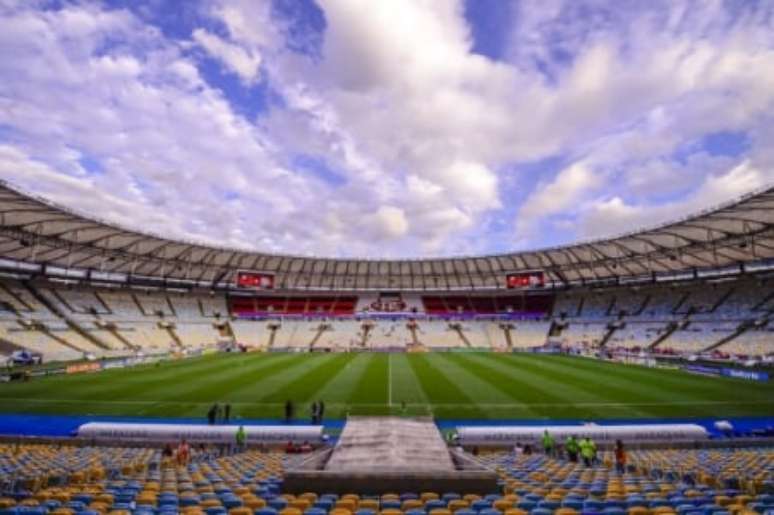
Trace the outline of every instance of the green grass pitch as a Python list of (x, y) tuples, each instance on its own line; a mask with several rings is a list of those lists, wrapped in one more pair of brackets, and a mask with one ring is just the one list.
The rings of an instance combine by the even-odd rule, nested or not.
[(373, 354), (317, 354), (254, 353), (231, 355), (215, 355), (126, 369), (115, 369), (97, 373), (43, 378), (24, 383), (11, 383), (0, 386), (0, 412), (179, 417), (203, 417), (212, 402), (230, 402), (234, 418), (280, 418), (286, 399), (296, 402), (298, 418), (307, 418), (309, 403), (322, 398), (326, 404), (326, 418), (341, 418), (348, 414), (371, 415), (383, 414), (430, 415), (440, 418), (572, 419), (765, 416), (774, 416), (774, 385), (734, 379), (696, 376), (680, 371), (617, 364), (572, 357), (484, 353)]

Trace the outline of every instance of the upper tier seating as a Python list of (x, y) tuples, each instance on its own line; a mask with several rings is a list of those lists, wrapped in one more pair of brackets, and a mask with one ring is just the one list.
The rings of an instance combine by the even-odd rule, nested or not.
[(671, 334), (668, 338), (658, 344), (658, 348), (662, 350), (669, 349), (680, 354), (699, 352), (716, 343), (723, 338), (733, 333), (738, 325), (736, 322), (726, 322), (710, 323), (692, 322), (684, 329), (680, 329)]
[(515, 329), (510, 331), (513, 344), (515, 348), (525, 348), (536, 347), (544, 345), (548, 337), (548, 333), (551, 324), (548, 322), (519, 322), (515, 324)]

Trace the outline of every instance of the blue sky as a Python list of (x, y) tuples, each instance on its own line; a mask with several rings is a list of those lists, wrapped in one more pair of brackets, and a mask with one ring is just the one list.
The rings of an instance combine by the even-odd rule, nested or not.
[(400, 257), (477, 254), (551, 246), (621, 233), (686, 215), (770, 184), (774, 176), (774, 6), (771, 2), (522, 0), (395, 0), (375, 3), (362, 0), (255, 0), (55, 2), (0, 1), (0, 178), (75, 209), (133, 228), (226, 246), (305, 255)]

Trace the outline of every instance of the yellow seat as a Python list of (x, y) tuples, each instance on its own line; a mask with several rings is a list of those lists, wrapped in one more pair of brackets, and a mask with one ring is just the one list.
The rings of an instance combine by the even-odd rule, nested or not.
[(499, 510), (497, 511), (503, 512), (513, 507), (514, 507), (514, 502), (504, 499), (497, 499), (493, 504), (494, 509)]
[(10, 498), (0, 498), (0, 508), (8, 508), (12, 507), (16, 505), (16, 501), (14, 499)]
[(375, 499), (364, 499), (359, 502), (359, 509), (365, 509), (377, 511), (379, 510), (379, 501)]
[(528, 512), (524, 510), (516, 508), (510, 508), (504, 512), (504, 515), (528, 515)]
[(408, 499), (402, 502), (401, 507), (403, 511), (408, 511), (414, 509), (421, 509), (425, 505), (421, 500), (417, 499)]
[(302, 515), (303, 512), (297, 508), (290, 507), (286, 507), (279, 512), (279, 515)]
[(447, 508), (453, 513), (459, 510), (467, 508), (469, 506), (468, 502), (463, 499), (454, 499), (448, 502)]
[(734, 499), (734, 504), (739, 504), (744, 505), (746, 506), (753, 498), (752, 496), (748, 495), (737, 495)]
[(420, 494), (420, 499), (424, 502), (426, 502), (430, 500), (435, 500), (439, 499), (439, 494), (434, 492), (424, 492)]
[(296, 508), (302, 512), (306, 510), (311, 506), (311, 502), (307, 499), (296, 498), (296, 499), (289, 503), (288, 507), (292, 508)]
[(430, 515), (452, 515), (451, 511), (445, 508), (436, 508), (429, 511)]
[(402, 511), (398, 509), (386, 509), (380, 511), (380, 515), (403, 515)]
[(627, 514), (628, 515), (649, 515), (649, 511), (648, 508), (642, 506), (638, 506), (636, 507), (632, 507), (628, 509)]
[(222, 505), (219, 499), (215, 498), (207, 498), (209, 499), (205, 499), (200, 503), (202, 508), (218, 507)]
[(554, 511), (554, 515), (577, 515), (577, 511), (571, 508), (565, 508), (560, 508)]
[(253, 498), (244, 501), (244, 505), (254, 510), (266, 507), (266, 501), (261, 498)]
[(358, 504), (358, 500), (354, 499), (350, 497), (351, 498), (343, 498), (338, 500), (335, 505), (335, 509), (339, 509), (346, 510), (353, 513), (357, 508)]
[(246, 507), (236, 507), (238, 508), (233, 508), (228, 511), (228, 515), (253, 515), (253, 510), (250, 509)]

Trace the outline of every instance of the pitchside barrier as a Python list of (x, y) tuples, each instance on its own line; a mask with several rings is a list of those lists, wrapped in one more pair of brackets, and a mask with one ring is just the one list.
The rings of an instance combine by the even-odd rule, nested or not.
[[(149, 443), (178, 442), (184, 439), (192, 443), (219, 444), (234, 444), (239, 425), (220, 425), (148, 424), (99, 422), (91, 422), (80, 426), (77, 431), (77, 436), (99, 442), (145, 442)], [(292, 442), (296, 444), (307, 442), (317, 444), (324, 442), (323, 426), (285, 426), (281, 425), (267, 426), (244, 425), (247, 445), (282, 445)]]
[(612, 443), (619, 439), (628, 443), (672, 443), (705, 440), (710, 437), (706, 429), (699, 425), (693, 424), (644, 424), (642, 425), (618, 425), (614, 426), (584, 425), (557, 426), (487, 427), (478, 427), (462, 426), (457, 428), (459, 443), (464, 446), (481, 446), (512, 447), (518, 443), (539, 446), (543, 435), (546, 430), (553, 436), (558, 443), (564, 443), (566, 438), (573, 435), (579, 438), (588, 437), (598, 443)]

